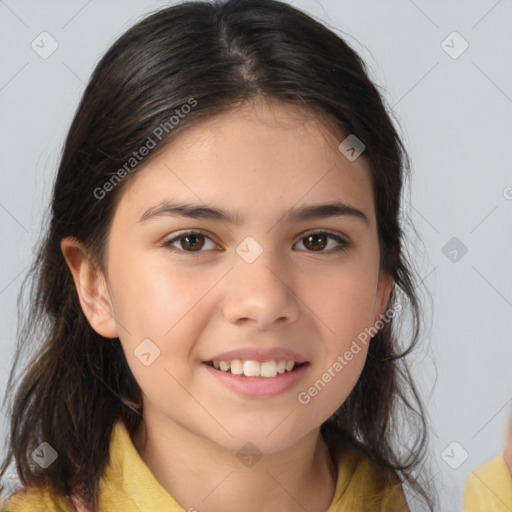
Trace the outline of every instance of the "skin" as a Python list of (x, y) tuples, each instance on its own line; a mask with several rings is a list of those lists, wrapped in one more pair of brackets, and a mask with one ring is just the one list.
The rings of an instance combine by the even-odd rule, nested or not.
[(509, 416), (506, 430), (504, 440), (504, 445), (503, 458), (508, 469), (511, 474), (512, 472), (512, 411), (509, 411)]
[[(343, 403), (360, 376), (367, 353), (367, 345), (306, 406), (298, 402), (297, 393), (308, 389), (350, 346), (360, 332), (374, 324), (386, 310), (393, 281), (379, 272), (379, 250), (370, 169), (364, 155), (351, 162), (336, 147), (348, 134), (333, 133), (326, 120), (299, 107), (258, 100), (196, 124), (176, 136), (166, 149), (126, 182), (111, 225), (103, 270), (99, 270), (76, 239), (63, 239), (61, 246), (78, 290), (81, 306), (93, 329), (107, 338), (119, 337), (131, 369), (143, 392), (144, 426), (133, 439), (138, 452), (160, 483), (185, 509), (192, 506), (204, 512), (252, 511), (326, 511), (333, 498), (337, 477), (319, 427)], [(247, 398), (234, 393), (207, 372), (202, 363), (219, 353), (241, 347), (285, 347), (304, 355), (311, 365), (300, 384), (277, 397)], [(142, 214), (165, 199), (216, 206), (245, 216), (242, 225), (203, 219), (189, 219), (163, 215), (139, 222)], [(340, 200), (364, 212), (369, 223), (350, 215), (289, 223), (282, 216), (290, 208)], [(329, 237), (319, 251), (305, 238), (305, 232), (331, 230), (352, 244), (346, 251), (333, 251), (340, 244)], [(210, 238), (199, 238), (200, 252), (188, 250), (183, 238), (174, 243), (177, 253), (162, 244), (188, 229), (201, 230)], [(235, 250), (247, 236), (253, 237), (264, 250), (254, 262), (248, 264)], [(133, 354), (137, 346), (149, 337), (161, 353), (148, 367)], [(249, 441), (264, 455), (253, 467), (246, 467), (235, 455)]]

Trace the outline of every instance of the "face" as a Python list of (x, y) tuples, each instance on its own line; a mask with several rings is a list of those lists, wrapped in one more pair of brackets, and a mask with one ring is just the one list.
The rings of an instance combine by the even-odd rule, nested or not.
[[(177, 135), (167, 148), (127, 182), (113, 217), (106, 253), (105, 275), (117, 333), (134, 376), (143, 391), (144, 415), (181, 427), (228, 449), (237, 450), (249, 440), (265, 453), (285, 449), (317, 429), (347, 398), (361, 373), (369, 344), (353, 342), (381, 316), (388, 302), (389, 284), (379, 273), (379, 251), (370, 170), (363, 156), (351, 162), (337, 148), (342, 139), (329, 132), (320, 118), (291, 105), (254, 103), (201, 122)], [(338, 208), (312, 209), (334, 203)], [(189, 205), (177, 211), (176, 205)]]

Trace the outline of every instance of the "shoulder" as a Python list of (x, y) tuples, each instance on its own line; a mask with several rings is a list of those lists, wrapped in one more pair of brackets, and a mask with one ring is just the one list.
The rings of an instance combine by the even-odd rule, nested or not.
[(464, 489), (463, 506), (465, 512), (484, 512), (495, 508), (497, 510), (505, 509), (510, 510), (512, 507), (512, 477), (506, 465), (502, 456), (498, 455), (480, 467), (470, 473), (466, 480)]
[(346, 509), (355, 511), (372, 510), (383, 512), (410, 512), (407, 504), (400, 480), (396, 474), (382, 467), (376, 462), (353, 449), (348, 449), (340, 456), (338, 464), (338, 478), (335, 499), (329, 512), (335, 512)]
[(0, 512), (73, 512), (74, 508), (68, 498), (60, 496), (52, 492), (47, 488), (30, 487), (19, 490), (12, 495), (4, 502), (0, 504)]

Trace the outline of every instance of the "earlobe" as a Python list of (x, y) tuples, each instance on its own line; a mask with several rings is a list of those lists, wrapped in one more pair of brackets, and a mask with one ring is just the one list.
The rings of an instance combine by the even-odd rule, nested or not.
[(386, 312), (394, 285), (394, 281), (390, 275), (382, 273), (380, 273), (377, 288), (376, 298), (375, 302), (373, 323), (376, 324)]
[(70, 237), (61, 239), (61, 249), (72, 276), (79, 299), (82, 310), (93, 329), (102, 336), (108, 338), (118, 338), (118, 331), (114, 316), (112, 303), (105, 278), (98, 266), (94, 264), (83, 245), (77, 239)]

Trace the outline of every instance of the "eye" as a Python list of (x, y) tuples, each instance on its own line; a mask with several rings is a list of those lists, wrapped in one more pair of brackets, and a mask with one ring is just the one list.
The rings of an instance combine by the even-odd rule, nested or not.
[[(309, 252), (330, 252), (346, 251), (351, 245), (351, 243), (334, 233), (327, 231), (314, 231), (308, 233), (298, 241), (302, 242)], [(328, 246), (328, 240), (334, 240), (338, 245), (334, 247), (331, 251), (327, 251), (323, 250)]]
[[(200, 231), (187, 231), (189, 232), (184, 232), (171, 239), (164, 241), (163, 246), (168, 248), (174, 252), (204, 252), (200, 250), (205, 246), (205, 239), (209, 240), (213, 244), (214, 248), (219, 248), (210, 238)], [(181, 248), (174, 247), (174, 243), (180, 243)]]
[[(327, 252), (329, 253), (341, 251), (346, 251), (352, 244), (336, 234), (328, 231), (314, 231), (308, 233), (300, 239), (297, 243), (302, 242), (308, 252)], [(209, 249), (218, 249), (219, 247), (212, 239), (205, 234), (199, 231), (187, 231), (163, 242), (163, 246), (174, 252), (205, 252), (200, 249), (207, 248), (205, 241), (210, 241), (212, 245)], [(337, 243), (330, 251), (323, 250), (329, 245), (329, 241), (333, 241)], [(179, 244), (180, 248), (174, 245)]]

